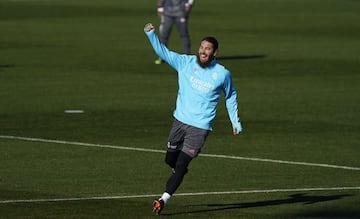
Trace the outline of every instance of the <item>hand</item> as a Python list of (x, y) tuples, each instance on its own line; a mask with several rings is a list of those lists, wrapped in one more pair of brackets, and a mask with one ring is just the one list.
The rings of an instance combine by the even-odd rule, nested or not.
[(145, 25), (144, 29), (147, 33), (148, 32), (152, 30), (155, 30), (155, 28), (153, 24), (149, 23)]
[(163, 7), (159, 7), (157, 10), (157, 13), (159, 17), (162, 17), (163, 16), (164, 8)]
[(233, 126), (233, 134), (234, 136), (240, 134), (240, 132), (241, 131), (237, 130), (237, 128)]
[(186, 3), (185, 6), (185, 12), (188, 14), (190, 14), (192, 7), (192, 5), (188, 3)]

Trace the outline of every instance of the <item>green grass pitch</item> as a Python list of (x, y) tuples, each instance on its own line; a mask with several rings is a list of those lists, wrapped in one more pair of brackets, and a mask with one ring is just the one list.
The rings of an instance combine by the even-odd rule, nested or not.
[[(67, 218), (142, 218), (157, 218), (152, 212), (152, 200), (162, 193), (170, 171), (162, 160), (174, 109), (177, 87), (176, 73), (169, 66), (153, 64), (156, 57), (143, 32), (144, 25), (150, 21), (158, 26), (159, 20), (156, 14), (156, 1), (78, 0), (0, 0), (0, 218)], [(244, 131), (240, 136), (233, 136), (222, 99), (219, 105), (216, 121), (200, 157), (191, 163), (189, 172), (180, 188), (164, 210), (160, 218), (246, 218), (250, 219), (279, 218), (360, 218), (360, 42), (360, 2), (355, 0), (197, 0), (190, 18), (190, 31), (194, 53), (196, 53), (200, 38), (213, 34), (220, 42), (218, 61), (231, 71), (238, 94), (240, 113)], [(181, 44), (175, 28), (168, 47), (181, 53)], [(83, 113), (67, 114), (64, 110), (83, 110)]]

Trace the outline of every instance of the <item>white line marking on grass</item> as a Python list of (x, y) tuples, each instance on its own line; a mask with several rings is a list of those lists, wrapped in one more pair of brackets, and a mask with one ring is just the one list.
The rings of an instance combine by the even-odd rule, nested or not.
[(121, 146), (110, 145), (98, 144), (89, 143), (77, 142), (59, 140), (55, 140), (38, 138), (34, 138), (17, 136), (8, 136), (0, 135), (0, 138), (7, 139), (21, 140), (25, 141), (40, 142), (49, 143), (62, 144), (73, 145), (91, 147), (105, 148), (116, 149), (126, 150), (137, 151), (148, 152), (161, 153), (165, 153), (165, 151), (163, 150), (148, 149), (142, 148), (137, 148)]
[(0, 204), (17, 203), (25, 203), (44, 202), (60, 202), (79, 201), (99, 200), (124, 199), (139, 198), (157, 197), (160, 194), (154, 194), (152, 195), (137, 195), (117, 196), (113, 196), (93, 197), (88, 197), (68, 198), (62, 198), (36, 199), (32, 199), (6, 200), (2, 200), (1, 199)]
[[(39, 142), (52, 143), (61, 144), (74, 145), (90, 147), (108, 148), (135, 151), (149, 152), (158, 153), (165, 153), (165, 151), (161, 150), (141, 148), (130, 147), (110, 145), (97, 144), (77, 142), (58, 140), (45, 139), (39, 138), (35, 138), (16, 136), (12, 136), (0, 135), (0, 138), (6, 139), (10, 139), (28, 141)], [(263, 162), (267, 162), (283, 164), (298, 165), (331, 168), (338, 169), (355, 170), (359, 171), (360, 167), (355, 167), (336, 165), (316, 163), (300, 162), (280, 160), (257, 158), (244, 157), (227, 155), (208, 154), (204, 153), (199, 155), (205, 157), (219, 158), (228, 159), (243, 160)]]
[[(202, 192), (186, 193), (182, 193), (174, 194), (174, 196), (205, 196), (214, 195), (243, 194), (266, 193), (294, 192), (298, 192), (321, 191), (339, 191), (356, 190), (360, 190), (360, 187), (331, 187), (329, 188), (305, 188), (283, 189), (277, 189), (255, 190), (232, 191), (214, 192)], [(51, 202), (60, 202), (81, 201), (102, 200), (123, 199), (146, 198), (157, 197), (161, 194), (145, 194), (143, 195), (135, 195), (113, 196), (109, 196), (89, 197), (67, 198), (32, 199), (14, 200), (0, 200), (0, 204), (23, 203), (28, 203)]]
[(84, 110), (64, 110), (64, 113), (73, 114), (80, 114), (84, 113)]
[(207, 154), (202, 154), (202, 156), (208, 157), (223, 158), (230, 159), (247, 160), (251, 161), (268, 162), (285, 164), (298, 165), (311, 166), (318, 167), (322, 167), (339, 169), (356, 170), (360, 170), (360, 168), (358, 167), (341, 166), (337, 165), (326, 164), (316, 163), (300, 162), (292, 161), (278, 160), (259, 158), (251, 158), (247, 157), (231, 156), (225, 155)]

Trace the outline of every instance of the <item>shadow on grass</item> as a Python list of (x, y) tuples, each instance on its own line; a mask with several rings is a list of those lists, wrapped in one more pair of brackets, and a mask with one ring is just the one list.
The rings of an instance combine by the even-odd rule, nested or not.
[(263, 54), (258, 54), (256, 55), (244, 55), (228, 56), (219, 56), (215, 58), (218, 60), (234, 60), (239, 59), (237, 60), (251, 59), (255, 59), (264, 58), (267, 56)]
[(0, 70), (7, 68), (11, 68), (15, 67), (15, 65), (9, 64), (0, 64)]
[(209, 212), (226, 211), (224, 210), (240, 209), (249, 208), (262, 207), (282, 205), (299, 203), (308, 204), (314, 204), (320, 202), (331, 201), (341, 199), (345, 197), (352, 196), (348, 194), (339, 195), (319, 196), (312, 196), (304, 194), (296, 194), (288, 196), (290, 198), (276, 200), (272, 200), (255, 202), (236, 203), (224, 204), (217, 204), (195, 205), (191, 205), (187, 207), (201, 206), (206, 207), (206, 209), (196, 210), (190, 210), (176, 213), (162, 214), (163, 215), (171, 216), (185, 214), (204, 213)]

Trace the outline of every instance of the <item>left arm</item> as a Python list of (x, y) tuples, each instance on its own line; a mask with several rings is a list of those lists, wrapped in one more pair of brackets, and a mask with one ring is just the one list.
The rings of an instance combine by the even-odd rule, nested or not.
[(194, 0), (188, 0), (185, 4), (185, 10), (187, 15), (189, 15), (193, 6), (194, 2)]
[(235, 135), (239, 134), (242, 130), (242, 127), (238, 113), (237, 94), (235, 88), (233, 87), (232, 80), (230, 73), (228, 71), (227, 77), (226, 77), (223, 90), (225, 95), (225, 103), (228, 113), (233, 129), (233, 134)]
[(164, 10), (164, 1), (162, 0), (158, 0), (157, 3), (157, 13), (160, 18), (163, 14)]

